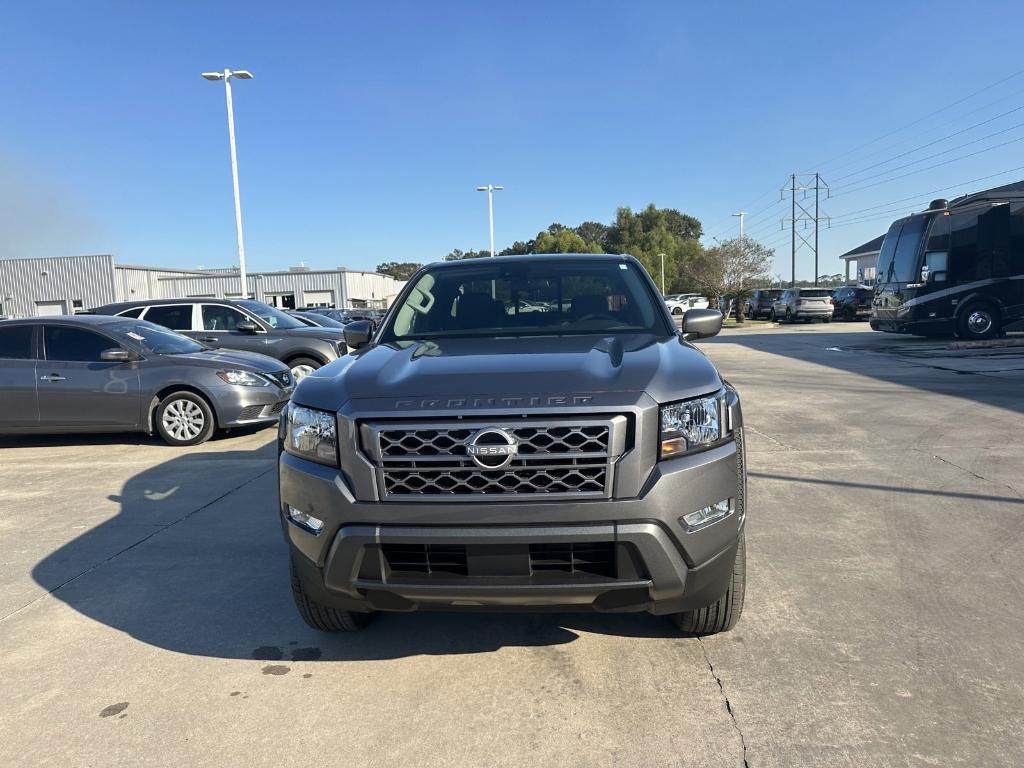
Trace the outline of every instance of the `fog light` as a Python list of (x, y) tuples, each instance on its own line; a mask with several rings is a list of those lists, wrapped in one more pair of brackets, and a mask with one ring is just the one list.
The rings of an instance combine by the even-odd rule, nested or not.
[(319, 534), (322, 530), (324, 526), (324, 522), (317, 518), (307, 514), (289, 505), (287, 506), (289, 519), (294, 523), (314, 534)]
[(683, 516), (680, 520), (690, 532), (706, 527), (727, 517), (734, 511), (734, 500), (729, 498)]

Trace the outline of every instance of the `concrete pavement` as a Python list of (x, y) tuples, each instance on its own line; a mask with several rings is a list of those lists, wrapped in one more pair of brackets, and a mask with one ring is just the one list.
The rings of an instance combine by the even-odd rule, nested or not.
[(872, 333), (861, 323), (730, 332), (701, 345), (744, 396), (752, 496), (746, 612), (735, 632), (704, 640), (676, 637), (667, 621), (645, 615), (386, 614), (358, 636), (329, 636), (306, 629), (291, 606), (283, 544), (275, 515), (272, 430), (228, 436), (191, 451), (176, 451), (144, 438), (0, 438), (0, 681), (0, 765), (384, 765), (757, 766), (1016, 766), (1024, 762), (1024, 676), (1020, 562), (1024, 554), (1023, 357), (937, 359), (913, 340)]

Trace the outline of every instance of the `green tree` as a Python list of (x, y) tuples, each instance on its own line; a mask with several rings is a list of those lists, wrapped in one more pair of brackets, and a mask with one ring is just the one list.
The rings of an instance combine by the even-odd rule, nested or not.
[(728, 239), (707, 250), (684, 265), (683, 270), (684, 276), (703, 293), (709, 297), (726, 299), (731, 309), (732, 303), (745, 297), (754, 286), (771, 281), (770, 271), (775, 251), (748, 237)]
[(468, 251), (463, 251), (459, 249), (453, 249), (450, 253), (443, 257), (443, 260), (450, 261), (486, 257), (490, 257), (490, 252), (485, 250), (479, 251), (470, 250)]
[(587, 221), (574, 228), (574, 232), (586, 242), (596, 243), (604, 253), (609, 250), (610, 241), (611, 227), (599, 222)]
[(684, 263), (699, 256), (702, 251), (699, 241), (692, 235), (700, 233), (701, 227), (699, 221), (674, 209), (659, 209), (651, 203), (642, 211), (635, 213), (628, 207), (618, 209), (615, 223), (612, 227), (609, 236), (612, 252), (632, 254), (640, 260), (660, 287), (662, 283), (662, 254), (664, 254), (664, 286), (667, 293), (673, 285), (686, 281), (688, 273), (683, 270)]
[(603, 251), (599, 244), (592, 242), (587, 242), (573, 230), (563, 228), (553, 234), (549, 231), (539, 233), (536, 242), (536, 253), (602, 253)]
[(532, 253), (536, 253), (536, 240), (532, 239), (528, 241), (516, 241), (510, 246), (500, 251), (498, 255), (519, 255)]
[(397, 280), (407, 280), (423, 265), (419, 263), (407, 262), (385, 262), (377, 266), (376, 271), (377, 273), (391, 276)]

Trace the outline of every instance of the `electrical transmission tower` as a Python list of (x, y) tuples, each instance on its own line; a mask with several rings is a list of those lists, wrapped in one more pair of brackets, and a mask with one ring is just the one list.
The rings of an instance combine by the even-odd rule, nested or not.
[(780, 199), (784, 199), (786, 190), (790, 192), (791, 202), (791, 217), (779, 220), (783, 230), (788, 221), (791, 231), (791, 287), (795, 286), (796, 258), (797, 251), (802, 247), (814, 252), (814, 285), (818, 285), (819, 259), (819, 222), (826, 221), (830, 227), (831, 217), (822, 213), (820, 205), (822, 193), (826, 199), (830, 196), (830, 189), (818, 173), (813, 174), (792, 174), (787, 184), (780, 189)]

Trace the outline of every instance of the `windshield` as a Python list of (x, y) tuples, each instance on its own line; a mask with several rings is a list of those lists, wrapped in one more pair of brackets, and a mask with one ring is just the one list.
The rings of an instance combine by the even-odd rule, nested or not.
[(163, 327), (149, 322), (139, 320), (112, 324), (108, 327), (111, 331), (127, 336), (139, 344), (147, 352), (158, 355), (188, 354), (202, 351), (205, 346), (189, 338)]
[(671, 333), (659, 307), (660, 302), (635, 264), (617, 260), (570, 260), (527, 262), (521, 261), (490, 263), (484, 261), (452, 267), (437, 267), (423, 271), (393, 315), (394, 319), (382, 335), (382, 341), (452, 337), (527, 336), (606, 333)]
[(883, 242), (879, 257), (877, 274), (880, 284), (895, 283), (910, 283), (916, 281), (918, 269), (918, 255), (921, 242), (928, 220), (927, 216), (918, 216), (892, 225)]
[(274, 329), (290, 329), (306, 327), (301, 321), (275, 308), (260, 302), (249, 300), (241, 300), (236, 303), (240, 305), (263, 320)]
[(800, 289), (800, 298), (811, 298), (830, 297), (832, 293), (831, 290), (825, 289)]

